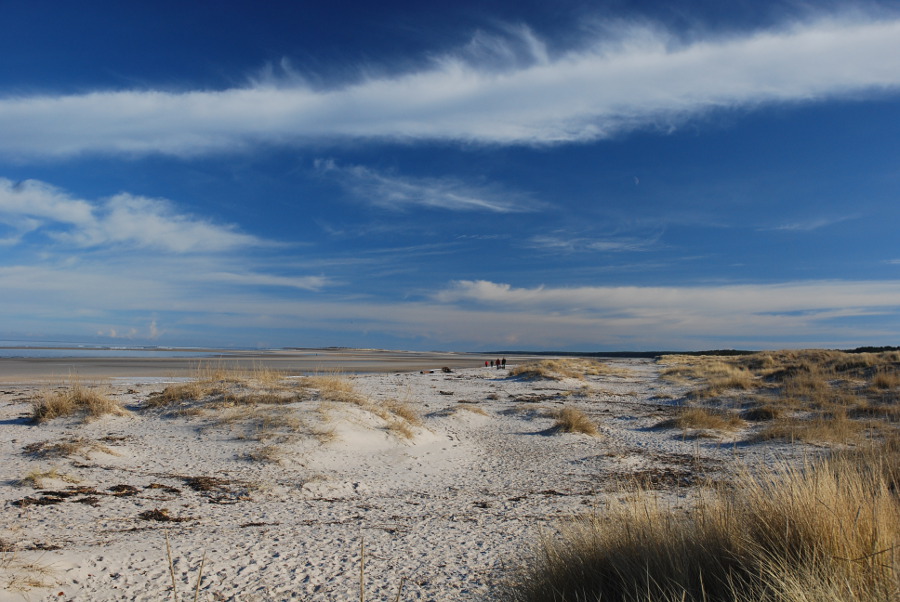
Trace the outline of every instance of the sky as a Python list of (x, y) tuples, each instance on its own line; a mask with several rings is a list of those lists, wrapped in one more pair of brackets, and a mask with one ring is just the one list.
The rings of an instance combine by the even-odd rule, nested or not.
[(781, 0), (592, 1), (318, 2), (0, 0), (0, 339), (167, 346), (300, 347), (334, 346), (423, 350), (659, 350), (829, 348), (900, 344), (900, 8), (896, 2), (808, 2)]

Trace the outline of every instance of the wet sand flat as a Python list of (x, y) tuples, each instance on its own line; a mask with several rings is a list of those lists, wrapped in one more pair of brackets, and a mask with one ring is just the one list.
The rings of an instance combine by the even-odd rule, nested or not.
[[(201, 367), (221, 367), (227, 369), (241, 369), (266, 368), (288, 373), (301, 374), (343, 372), (350, 373), (438, 370), (445, 366), (453, 369), (479, 367), (496, 356), (470, 353), (384, 351), (380, 350), (302, 349), (302, 350), (248, 351), (213, 350), (203, 357), (148, 357), (140, 358), (118, 357), (79, 357), (74, 349), (72, 357), (36, 358), (32, 357), (0, 358), (0, 383), (19, 383), (52, 382), (74, 377), (93, 379), (136, 377), (191, 377)], [(509, 358), (515, 362), (523, 358)]]

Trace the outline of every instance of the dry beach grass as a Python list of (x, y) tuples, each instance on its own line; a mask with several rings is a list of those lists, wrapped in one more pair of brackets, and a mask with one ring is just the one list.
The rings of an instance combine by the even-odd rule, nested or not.
[(699, 425), (695, 428), (720, 429), (737, 426), (737, 419), (750, 420), (764, 425), (753, 434), (757, 440), (801, 441), (824, 444), (858, 443), (870, 436), (890, 436), (900, 429), (900, 353), (847, 353), (835, 351), (811, 350), (767, 352), (725, 359), (699, 357), (673, 356), (663, 359), (667, 367), (662, 377), (692, 385), (684, 412), (698, 418), (704, 413), (722, 418), (722, 425)]
[(43, 390), (31, 399), (32, 407), (32, 419), (38, 423), (66, 416), (79, 415), (85, 420), (95, 419), (107, 414), (122, 415), (126, 412), (122, 406), (114, 400), (103, 390), (95, 385), (91, 386), (85, 385), (76, 379), (53, 390)]
[[(603, 600), (675, 602), (725, 602), (826, 600), (884, 602), (900, 598), (900, 502), (897, 497), (896, 467), (900, 462), (896, 446), (888, 457), (875, 448), (854, 456), (837, 455), (800, 466), (775, 466), (757, 473), (744, 472), (732, 483), (705, 494), (688, 511), (674, 511), (651, 493), (642, 490), (620, 501), (612, 502), (591, 518), (567, 524), (560, 539), (547, 539), (541, 551), (508, 587), (503, 600), (521, 602)], [(893, 466), (893, 479), (883, 468)]]
[[(191, 379), (161, 384), (132, 382), (86, 387), (72, 380), (52, 389), (8, 388), (3, 394), (2, 498), (17, 526), (1, 532), (0, 588), (27, 582), (25, 566), (46, 560), (58, 568), (27, 589), (32, 598), (111, 600), (153, 592), (203, 600), (298, 599), (445, 600), (739, 600), (887, 600), (896, 595), (898, 546), (898, 355), (789, 351), (728, 358), (667, 357), (657, 363), (641, 360), (598, 361), (569, 358), (524, 363), (507, 371), (484, 369), (356, 375), (337, 372), (290, 375), (261, 366), (246, 370), (199, 367)], [(72, 412), (36, 414), (31, 408), (49, 398), (79, 399)], [(103, 393), (112, 412), (93, 411), (90, 391)], [(28, 406), (27, 420), (15, 417)]]

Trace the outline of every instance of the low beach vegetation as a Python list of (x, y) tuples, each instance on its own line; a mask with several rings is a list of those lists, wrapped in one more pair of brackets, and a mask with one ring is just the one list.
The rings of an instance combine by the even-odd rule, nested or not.
[(0, 591), (19, 596), (23, 600), (29, 600), (29, 594), (32, 590), (40, 588), (48, 588), (58, 584), (53, 567), (37, 560), (30, 559), (16, 549), (15, 545), (0, 539)]
[(195, 374), (188, 381), (169, 385), (161, 391), (151, 394), (143, 406), (148, 409), (162, 409), (171, 414), (191, 414), (202, 413), (203, 408), (218, 409), (230, 407), (281, 404), (292, 403), (303, 399), (303, 393), (294, 380), (286, 379), (284, 374), (274, 370), (260, 366), (249, 369), (227, 368), (221, 366), (201, 364), (197, 368)]
[(554, 380), (560, 380), (566, 378), (583, 379), (589, 376), (625, 376), (629, 374), (629, 370), (622, 368), (615, 368), (595, 360), (580, 358), (560, 358), (558, 359), (548, 359), (516, 365), (509, 370), (509, 375), (529, 380), (541, 379)]
[(72, 437), (57, 441), (47, 441), (37, 442), (27, 445), (23, 449), (23, 453), (41, 459), (66, 458), (76, 455), (88, 460), (93, 453), (103, 453), (109, 455), (119, 455), (112, 449), (103, 443), (83, 437)]
[(801, 467), (782, 466), (775, 470), (742, 473), (732, 484), (703, 492), (688, 510), (670, 509), (658, 496), (644, 490), (611, 503), (600, 512), (565, 526), (560, 537), (549, 537), (504, 590), (503, 602), (580, 602), (590, 600), (641, 602), (803, 602), (815, 600), (854, 602), (884, 602), (900, 599), (900, 501), (896, 496), (900, 446), (893, 444), (887, 454), (882, 446), (812, 461)]
[(693, 430), (711, 430), (730, 431), (742, 427), (745, 423), (737, 414), (705, 407), (691, 406), (678, 409), (675, 417), (661, 422), (656, 425), (657, 428), (678, 428), (684, 431)]
[(598, 436), (599, 432), (595, 423), (582, 411), (576, 408), (570, 407), (564, 407), (551, 413), (551, 417), (555, 419), (552, 429), (559, 432), (572, 433), (579, 433), (594, 436)]
[(81, 481), (78, 478), (68, 473), (64, 473), (57, 467), (52, 467), (48, 469), (33, 469), (21, 478), (16, 480), (15, 484), (19, 486), (29, 486), (35, 489), (42, 489), (50, 481), (62, 481), (68, 483), (77, 483)]
[[(660, 376), (671, 381), (691, 386), (684, 398), (685, 408), (667, 425), (692, 428), (740, 428), (742, 419), (758, 425), (748, 436), (751, 441), (771, 441), (802, 442), (828, 445), (858, 443), (870, 438), (890, 436), (900, 430), (900, 353), (893, 351), (878, 353), (852, 353), (823, 350), (791, 350), (766, 352), (725, 358), (698, 356), (666, 356), (659, 361), (665, 366)], [(699, 421), (704, 415), (720, 417), (727, 425), (700, 427), (687, 424), (689, 420)]]
[[(268, 441), (268, 444), (242, 456), (255, 461), (281, 461), (283, 445), (295, 441), (297, 436), (310, 435), (325, 444), (337, 436), (332, 424), (334, 404), (351, 404), (384, 420), (384, 429), (402, 439), (412, 439), (423, 418), (414, 403), (397, 399), (375, 402), (359, 391), (351, 378), (339, 372), (319, 373), (298, 378), (288, 378), (279, 372), (260, 368), (249, 370), (233, 370), (205, 367), (198, 370), (193, 380), (167, 386), (164, 390), (151, 395), (144, 406), (148, 409), (160, 409), (170, 416), (200, 416), (208, 419), (204, 429), (228, 427), (242, 440)], [(310, 402), (309, 412), (291, 404)]]
[(472, 413), (483, 416), (490, 416), (489, 412), (480, 406), (469, 403), (462, 403), (462, 402), (453, 408), (453, 413), (463, 412), (467, 412)]
[(41, 423), (57, 418), (71, 416), (79, 416), (86, 421), (98, 418), (105, 415), (124, 415), (128, 413), (120, 403), (112, 398), (105, 390), (99, 387), (84, 385), (78, 379), (51, 390), (46, 388), (31, 399), (32, 412), (31, 417), (35, 423)]

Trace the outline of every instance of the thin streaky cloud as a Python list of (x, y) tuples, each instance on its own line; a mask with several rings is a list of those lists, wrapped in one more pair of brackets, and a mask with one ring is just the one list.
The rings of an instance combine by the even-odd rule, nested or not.
[(590, 252), (616, 253), (621, 252), (640, 252), (649, 251), (658, 241), (658, 236), (650, 239), (643, 239), (632, 237), (604, 237), (594, 238), (557, 235), (537, 235), (528, 240), (528, 245), (532, 248), (565, 253)]
[(316, 292), (335, 283), (332, 280), (323, 276), (286, 277), (252, 272), (237, 273), (229, 272), (213, 272), (196, 276), (198, 280), (241, 285), (246, 286), (262, 286), (292, 288)]
[(806, 232), (813, 231), (857, 218), (857, 216), (843, 216), (839, 217), (819, 217), (782, 224), (771, 229), (776, 231), (795, 232)]
[(103, 153), (190, 155), (246, 151), (261, 143), (298, 144), (347, 139), (446, 140), (492, 144), (539, 145), (602, 139), (643, 127), (674, 127), (684, 120), (718, 108), (751, 109), (769, 103), (791, 103), (897, 92), (900, 82), (900, 18), (830, 16), (776, 29), (682, 41), (668, 31), (643, 25), (625, 26), (617, 38), (605, 33), (579, 47), (550, 57), (542, 41), (523, 29), (517, 42), (493, 40), (492, 54), (501, 56), (504, 44), (531, 49), (532, 59), (498, 67), (497, 61), (475, 59), (471, 48), (437, 57), (427, 69), (392, 75), (362, 75), (358, 81), (332, 88), (311, 86), (302, 78), (291, 78), (280, 86), (258, 81), (245, 87), (220, 90), (100, 90), (74, 95), (13, 96), (0, 98), (0, 153), (17, 161), (40, 157)]
[(661, 315), (676, 313), (704, 316), (723, 313), (763, 315), (796, 312), (818, 312), (849, 308), (853, 309), (900, 308), (900, 281), (831, 281), (789, 282), (774, 284), (747, 284), (671, 287), (635, 286), (605, 287), (547, 287), (517, 288), (507, 284), (482, 280), (476, 281), (463, 280), (433, 296), (436, 301), (448, 303), (466, 302), (497, 306), (551, 310), (560, 312), (571, 311), (640, 315)]
[(333, 179), (359, 200), (387, 209), (400, 210), (416, 207), (454, 211), (481, 211), (497, 213), (529, 212), (537, 209), (539, 205), (522, 192), (507, 191), (494, 187), (470, 184), (455, 178), (416, 178), (384, 173), (362, 166), (342, 166), (331, 160), (317, 160), (314, 165), (319, 173)]

